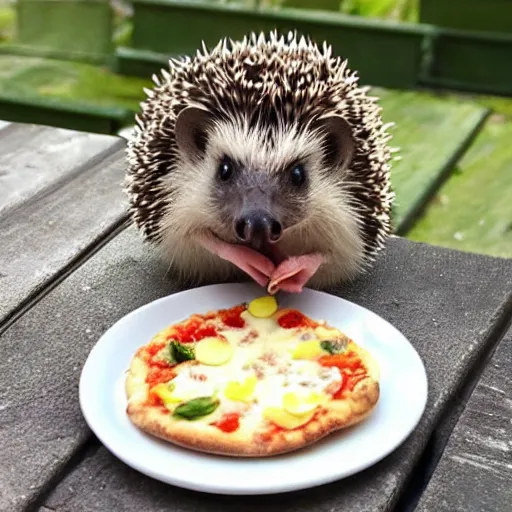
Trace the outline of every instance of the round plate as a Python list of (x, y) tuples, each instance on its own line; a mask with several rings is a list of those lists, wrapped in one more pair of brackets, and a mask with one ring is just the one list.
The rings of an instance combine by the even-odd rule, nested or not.
[(317, 320), (323, 319), (344, 332), (371, 353), (377, 361), (381, 369), (380, 399), (371, 416), (358, 425), (331, 435), (310, 447), (288, 454), (267, 458), (236, 458), (204, 454), (178, 447), (143, 433), (130, 422), (125, 412), (127, 403), (124, 393), (125, 373), (136, 350), (148, 342), (158, 331), (193, 314), (221, 308), (227, 308), (262, 295), (262, 289), (253, 284), (224, 284), (197, 288), (159, 299), (132, 312), (120, 320), (103, 335), (91, 351), (82, 372), (79, 389), (82, 412), (92, 431), (113, 454), (133, 468), (151, 477), (176, 486), (205, 492), (225, 494), (270, 494), (308, 488), (341, 479), (373, 465), (398, 447), (414, 429), (422, 416), (427, 401), (427, 381), (425, 369), (417, 352), (400, 332), (382, 318), (358, 305), (325, 293), (306, 289), (301, 294), (279, 295), (280, 306), (294, 307)]

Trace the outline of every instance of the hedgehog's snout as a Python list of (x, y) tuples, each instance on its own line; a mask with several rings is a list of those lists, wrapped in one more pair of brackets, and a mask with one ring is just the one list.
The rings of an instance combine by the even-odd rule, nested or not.
[(268, 213), (262, 210), (254, 210), (245, 213), (235, 221), (235, 232), (240, 241), (247, 243), (256, 248), (271, 243), (275, 243), (280, 239), (282, 232), (282, 225), (277, 219)]

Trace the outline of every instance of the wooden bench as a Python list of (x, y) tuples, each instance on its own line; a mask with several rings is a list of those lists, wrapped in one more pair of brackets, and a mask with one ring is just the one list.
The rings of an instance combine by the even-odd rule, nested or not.
[(512, 328), (503, 338), (491, 360), (487, 362), (485, 370), (466, 405), (463, 413), (453, 431), (435, 471), (419, 503), (418, 512), (464, 512), (472, 510), (483, 512), (497, 512), (510, 510), (512, 501)]

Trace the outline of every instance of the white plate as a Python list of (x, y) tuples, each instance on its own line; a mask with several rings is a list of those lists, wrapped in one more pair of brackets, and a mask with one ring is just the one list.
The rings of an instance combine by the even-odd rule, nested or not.
[(203, 454), (174, 446), (145, 434), (132, 425), (125, 413), (124, 378), (135, 349), (147, 343), (156, 332), (194, 313), (232, 306), (262, 295), (261, 288), (250, 284), (223, 284), (194, 289), (159, 299), (132, 312), (120, 320), (105, 333), (91, 351), (82, 372), (79, 389), (82, 412), (91, 429), (105, 446), (117, 457), (135, 469), (153, 478), (181, 487), (205, 492), (225, 494), (269, 494), (313, 487), (347, 477), (376, 463), (398, 447), (411, 433), (421, 418), (427, 399), (427, 377), (422, 361), (412, 346), (400, 332), (379, 316), (355, 304), (328, 294), (307, 289), (300, 295), (280, 295), (280, 305), (295, 307), (316, 319), (323, 319), (342, 330), (356, 342), (369, 350), (379, 363), (381, 371), (381, 397), (372, 415), (359, 425), (332, 435), (309, 448), (276, 457), (255, 459), (241, 459)]

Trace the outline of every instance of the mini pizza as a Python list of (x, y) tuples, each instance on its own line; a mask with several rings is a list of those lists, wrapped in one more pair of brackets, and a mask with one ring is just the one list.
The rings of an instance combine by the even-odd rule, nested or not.
[(361, 422), (374, 410), (379, 398), (379, 370), (373, 356), (338, 330), (321, 321), (316, 321), (297, 310), (278, 307), (275, 297), (268, 296), (228, 309), (194, 315), (160, 332), (134, 355), (126, 377), (127, 414), (133, 424), (146, 433), (183, 447), (212, 454), (251, 457), (271, 456), (300, 449), (316, 442), (331, 433)]

